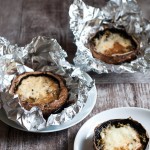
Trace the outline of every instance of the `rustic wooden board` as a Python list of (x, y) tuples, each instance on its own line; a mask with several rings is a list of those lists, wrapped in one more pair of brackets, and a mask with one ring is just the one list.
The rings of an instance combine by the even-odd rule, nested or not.
[(12, 42), (10, 43), (16, 44), (19, 39), (20, 32), (21, 28), (22, 9), (22, 0), (13, 0), (13, 2), (10, 0), (1, 0), (0, 3), (0, 36), (7, 38), (7, 39)]
[(150, 110), (150, 84), (100, 84), (102, 85), (97, 85), (98, 93), (97, 99), (97, 103), (94, 108), (91, 114), (85, 119), (80, 123), (66, 130), (58, 132), (42, 134), (29, 133), (17, 130), (10, 127), (1, 122), (0, 123), (0, 149), (14, 150), (18, 149), (19, 150), (23, 150), (27, 149), (34, 150), (48, 150), (46, 149), (55, 150), (73, 150), (73, 145), (74, 139), (78, 131), (84, 122), (90, 118), (91, 117), (100, 112), (111, 108), (118, 107), (136, 107), (149, 108)]
[[(138, 73), (134, 74), (106, 74), (98, 75), (94, 73), (89, 74), (95, 79), (97, 87), (98, 92), (97, 103), (92, 112), (88, 117), (78, 124), (70, 128), (63, 131), (51, 133), (41, 134), (29, 133), (17, 130), (4, 124), (4, 123), (0, 121), (0, 150), (66, 150), (73, 150), (73, 145), (74, 139), (78, 131), (83, 124), (87, 120), (91, 117), (100, 112), (111, 108), (118, 107), (133, 107), (131, 106), (146, 108), (150, 108), (150, 77), (149, 73), (145, 74)], [(73, 0), (66, 0), (62, 1), (58, 0), (13, 0), (0, 0), (0, 35), (5, 37), (13, 43), (18, 43), (18, 45), (23, 46), (31, 41), (32, 38), (39, 35), (50, 36), (57, 39), (58, 41), (67, 52), (68, 54), (68, 59), (71, 63), (73, 58), (76, 51), (76, 47), (73, 43), (73, 35), (69, 28), (69, 18), (68, 13), (69, 7)], [(149, 11), (149, 7), (150, 1), (148, 0), (143, 1), (139, 0), (138, 1), (144, 11), (145, 17), (150, 18)], [(109, 0), (92, 0), (85, 0), (86, 3), (95, 7), (99, 7), (105, 4)]]
[(95, 78), (96, 83), (99, 84), (116, 83), (150, 83), (150, 74), (149, 72), (144, 74), (142, 73), (132, 73), (116, 74), (117, 73), (103, 74), (99, 75), (95, 73), (90, 73), (91, 76), (94, 80)]

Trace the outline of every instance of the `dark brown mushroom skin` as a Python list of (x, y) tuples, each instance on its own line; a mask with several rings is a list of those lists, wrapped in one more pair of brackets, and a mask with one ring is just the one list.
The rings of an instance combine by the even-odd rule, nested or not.
[[(139, 44), (137, 39), (133, 36), (129, 35), (126, 31), (122, 29), (111, 28), (107, 28), (101, 31), (98, 31), (89, 41), (88, 47), (90, 50), (94, 58), (96, 58), (103, 61), (104, 62), (110, 64), (116, 64), (114, 65), (120, 64), (125, 62), (129, 62), (137, 58), (137, 56), (139, 53)], [(112, 33), (116, 33), (125, 38), (130, 40), (132, 44), (133, 48), (133, 49), (134, 50), (129, 53), (123, 55), (119, 55), (111, 56), (105, 55), (99, 52), (96, 52), (95, 44), (94, 40), (97, 38), (98, 39), (100, 39), (106, 31), (110, 31)]]
[(97, 126), (94, 130), (94, 134), (93, 141), (94, 149), (97, 150), (103, 150), (100, 147), (101, 143), (99, 142), (101, 138), (100, 134), (102, 131), (102, 129), (106, 128), (111, 125), (113, 126), (114, 125), (117, 129), (118, 127), (119, 129), (120, 125), (125, 125), (129, 124), (134, 130), (135, 128), (135, 131), (139, 134), (141, 143), (142, 145), (142, 149), (139, 150), (146, 150), (147, 146), (148, 146), (149, 138), (147, 132), (143, 126), (138, 122), (132, 119), (133, 118), (128, 118), (126, 119), (117, 119), (109, 120)]
[(60, 90), (59, 97), (58, 99), (53, 101), (49, 103), (47, 103), (44, 105), (39, 105), (41, 104), (37, 105), (37, 104), (35, 105), (29, 102), (23, 101), (20, 100), (21, 106), (25, 108), (26, 110), (30, 110), (32, 107), (36, 106), (40, 108), (43, 114), (43, 116), (47, 117), (48, 116), (52, 113), (59, 109), (67, 102), (68, 96), (68, 90), (66, 86), (65, 81), (60, 75), (57, 75), (53, 73), (49, 72), (26, 72), (24, 73), (19, 75), (14, 78), (11, 84), (9, 91), (9, 93), (14, 95), (18, 87), (22, 80), (30, 76), (46, 76), (51, 78), (57, 82), (59, 83)]

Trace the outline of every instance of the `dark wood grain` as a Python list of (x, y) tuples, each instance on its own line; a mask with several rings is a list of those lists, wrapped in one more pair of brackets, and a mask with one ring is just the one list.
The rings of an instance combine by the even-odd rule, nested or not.
[(100, 85), (97, 85), (98, 95), (96, 104), (91, 114), (79, 124), (73, 127), (68, 129), (69, 135), (69, 146), (70, 146), (68, 150), (72, 150), (74, 140), (73, 142), (73, 140), (75, 137), (78, 131), (84, 122), (96, 114), (105, 110), (118, 107), (133, 107), (150, 108), (150, 100), (149, 102), (150, 94), (150, 84), (104, 84)]
[(90, 73), (91, 77), (95, 79), (97, 84), (103, 84), (112, 83), (110, 84), (119, 83), (150, 83), (150, 73), (148, 72), (144, 74), (142, 73), (129, 73), (119, 74), (115, 73), (105, 74), (101, 74), (99, 75), (95, 73)]
[(41, 0), (27, 0), (23, 2), (22, 19), (20, 38), (18, 42), (20, 46), (21, 45), (25, 45), (25, 44), (30, 42), (33, 38), (39, 35), (44, 36), (48, 36), (52, 38), (55, 38), (59, 42), (63, 49), (65, 49), (68, 53), (69, 56), (68, 59), (72, 63), (72, 59), (76, 51), (76, 47), (73, 43), (73, 37), (72, 33), (69, 28), (69, 14), (68, 16), (69, 7), (72, 2), (67, 0), (62, 2), (62, 4), (60, 0), (44, 0), (44, 2)]
[(150, 84), (144, 84), (146, 83), (137, 84), (139, 83), (135, 84), (103, 84), (101, 85), (97, 84), (98, 94), (97, 98), (97, 102), (92, 112), (88, 117), (78, 124), (66, 130), (58, 132), (42, 134), (29, 133), (17, 130), (10, 127), (9, 127), (3, 123), (0, 122), (0, 133), (1, 131), (0, 138), (0, 149), (4, 148), (8, 150), (24, 150), (28, 148), (28, 149), (33, 150), (37, 149), (38, 150), (48, 150), (46, 149), (55, 150), (73, 150), (73, 147), (74, 139), (78, 131), (84, 122), (96, 114), (102, 111), (113, 108), (118, 107), (139, 107), (146, 108), (150, 109), (150, 100), (149, 102), (150, 96)]
[(13, 3), (11, 0), (7, 0), (5, 1), (1, 0), (0, 3), (0, 36), (2, 36), (6, 38), (13, 43), (13, 44), (18, 43), (21, 27), (22, 10), (22, 0), (13, 0)]
[[(24, 132), (13, 128), (6, 125), (0, 121), (0, 150), (73, 150), (73, 145), (75, 137), (77, 133), (80, 128), (89, 118), (102, 111), (116, 107), (133, 107), (131, 106), (146, 108), (150, 108), (150, 73), (144, 74), (140, 73), (132, 74), (106, 74), (98, 75), (95, 73), (89, 73), (95, 79), (98, 92), (97, 102), (93, 110), (88, 117), (76, 125), (66, 130), (52, 133), (39, 134)], [(12, 43), (17, 43), (19, 46), (23, 46), (30, 42), (33, 37), (40, 35), (49, 36), (57, 39), (61, 46), (66, 50), (68, 54), (68, 59), (71, 63), (76, 51), (76, 47), (73, 39), (73, 35), (69, 28), (69, 18), (68, 13), (69, 7), (73, 0), (12, 0), (0, 0), (0, 35), (8, 39)], [(146, 18), (150, 19), (149, 11), (149, 7), (150, 1), (148, 0), (143, 1), (139, 0), (138, 1), (142, 9), (143, 9), (143, 13)], [(86, 3), (95, 7), (100, 7), (104, 5), (109, 0), (92, 0), (85, 0)]]

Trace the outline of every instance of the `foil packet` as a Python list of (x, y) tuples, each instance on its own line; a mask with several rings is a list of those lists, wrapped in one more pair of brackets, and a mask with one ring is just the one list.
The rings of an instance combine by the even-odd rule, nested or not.
[[(34, 38), (31, 42), (24, 47), (19, 47), (16, 45), (11, 45), (9, 41), (0, 36), (0, 97), (1, 95), (0, 103), (1, 107), (5, 110), (7, 117), (15, 122), (24, 128), (29, 131), (37, 131), (45, 128), (51, 125), (59, 125), (64, 123), (74, 118), (75, 115), (80, 112), (85, 105), (87, 100), (89, 90), (94, 86), (94, 80), (90, 81), (85, 77), (85, 73), (78, 68), (70, 64), (66, 59), (67, 55), (66, 53), (57, 42), (55, 39), (51, 39), (46, 37), (39, 36)], [(12, 79), (16, 76), (22, 73), (27, 72), (32, 72), (35, 71), (50, 71), (54, 73), (62, 76), (66, 81), (66, 85), (69, 90), (69, 96), (68, 101), (72, 104), (58, 112), (50, 115), (47, 120), (44, 119), (41, 110), (37, 107), (32, 107), (30, 111), (26, 110), (20, 105), (18, 95), (9, 95), (9, 88), (11, 84)]]
[[(79, 67), (83, 70), (87, 72), (88, 71), (93, 71), (99, 74), (104, 73), (108, 73), (112, 72), (119, 73), (130, 73), (139, 72), (146, 73), (150, 68), (150, 25), (149, 21), (144, 18), (141, 10), (136, 1), (137, 0), (111, 0), (103, 7), (99, 8), (95, 8), (86, 4), (81, 0), (74, 0), (73, 4), (71, 5), (69, 10), (70, 22), (70, 28), (74, 34), (75, 42), (77, 46), (77, 51), (74, 60), (75, 65)], [(123, 63), (119, 65), (108, 64), (104, 62), (93, 57), (90, 51), (87, 47), (88, 42), (93, 36), (96, 32), (104, 30), (105, 25), (111, 28), (121, 28), (125, 29), (127, 33), (134, 36), (138, 38), (139, 40), (140, 51), (141, 55), (137, 56), (137, 58), (129, 63)]]

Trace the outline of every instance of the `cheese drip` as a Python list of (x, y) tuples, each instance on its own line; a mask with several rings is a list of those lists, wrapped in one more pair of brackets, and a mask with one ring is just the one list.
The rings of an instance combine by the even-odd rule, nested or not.
[(141, 146), (142, 146), (140, 142), (140, 139), (136, 131), (129, 125), (124, 125), (124, 126), (117, 128), (114, 126), (109, 127), (105, 129), (103, 129), (103, 130), (100, 135), (101, 135), (102, 141), (102, 142), (104, 145), (104, 146), (103, 150), (140, 150)]
[(43, 76), (30, 76), (27, 78), (22, 80), (21, 84), (19, 85), (17, 90), (16, 92), (19, 96), (21, 101), (26, 101), (35, 104), (43, 104), (51, 102), (57, 99), (58, 99), (59, 91), (59, 85), (54, 81), (51, 78)]
[(129, 39), (125, 38), (120, 35), (116, 33), (112, 33), (108, 31), (99, 39), (97, 37), (95, 40), (95, 45), (96, 49), (95, 50), (96, 52), (104, 54), (109, 56), (109, 55), (111, 56), (115, 54), (122, 54), (130, 52), (132, 47), (131, 41)]

